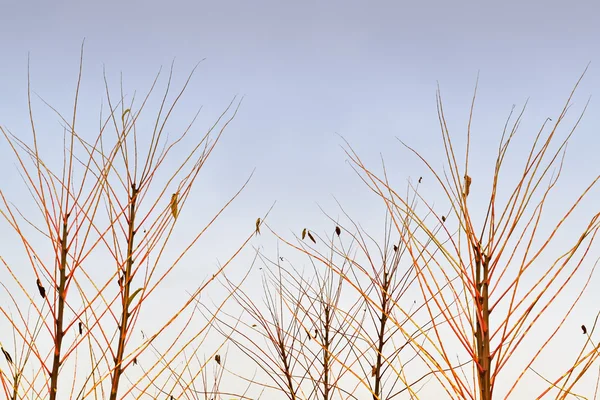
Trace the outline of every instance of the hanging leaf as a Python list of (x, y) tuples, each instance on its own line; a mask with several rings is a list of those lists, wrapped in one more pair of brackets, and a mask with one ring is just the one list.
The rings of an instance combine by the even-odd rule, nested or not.
[(3, 347), (1, 349), (7, 362), (12, 365), (13, 363), (12, 357), (10, 355)]
[(79, 321), (78, 324), (78, 330), (80, 335), (82, 335), (83, 331), (83, 325), (81, 321)]
[(37, 278), (36, 282), (38, 289), (39, 293), (43, 299), (45, 299), (46, 293), (45, 289), (42, 284), (40, 280), (38, 279)]
[(418, 183), (420, 183), (418, 184), (422, 183), (422, 177), (419, 177)]
[(309, 331), (305, 328), (305, 331), (307, 335), (308, 340), (312, 340), (312, 337)]
[(302, 232), (301, 238), (303, 239), (301, 240), (304, 240), (306, 236), (307, 230), (305, 227)]
[(133, 365), (137, 365), (138, 361), (137, 363), (137, 357), (134, 357), (133, 361)]
[(587, 330), (585, 326), (586, 325), (581, 325), (581, 329), (582, 329), (584, 335), (587, 334)]
[(317, 244), (316, 243), (316, 241), (312, 234), (311, 235), (310, 231), (308, 231), (307, 234), (310, 240), (314, 242), (313, 243)]
[(469, 195), (470, 191), (470, 188), (472, 180), (471, 177), (465, 174), (465, 198)]
[(125, 117), (129, 112), (130, 114), (130, 110), (129, 108), (125, 110), (122, 115), (122, 122), (124, 126), (125, 124)]
[(170, 205), (172, 215), (174, 219), (176, 219), (178, 215), (178, 193), (173, 193), (175, 194), (172, 194)]
[(127, 307), (128, 309), (130, 305), (139, 292), (143, 289), (141, 288), (139, 288), (133, 292), (129, 297), (128, 301), (127, 302)]
[(215, 360), (219, 366), (221, 363), (221, 356), (218, 354), (215, 355)]
[(447, 221), (446, 220), (446, 217), (445, 216), (441, 216), (442, 223), (443, 222)]
[(398, 251), (398, 247), (399, 246), (395, 245), (393, 247), (394, 252), (397, 252)]
[(339, 226), (337, 226), (336, 225), (335, 232), (337, 235), (339, 237), (341, 233), (341, 230)]
[(258, 218), (256, 221), (256, 234), (260, 234), (260, 230), (261, 218)]

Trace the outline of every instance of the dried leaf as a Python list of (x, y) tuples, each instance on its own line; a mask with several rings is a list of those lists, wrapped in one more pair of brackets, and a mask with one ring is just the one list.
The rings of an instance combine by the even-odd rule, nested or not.
[(259, 234), (260, 234), (260, 228), (261, 220), (259, 217), (256, 221), (256, 233)]
[(39, 293), (43, 299), (45, 299), (46, 293), (45, 289), (42, 284), (40, 280), (38, 278), (36, 281)]
[(314, 242), (313, 243), (317, 244), (316, 243), (316, 241), (312, 234), (311, 235), (310, 231), (308, 231), (307, 234), (310, 240)]
[(336, 225), (335, 232), (337, 235), (339, 237), (341, 233), (341, 230), (339, 226), (337, 226)]
[(215, 360), (219, 366), (220, 364), (221, 366), (221, 356), (218, 354), (216, 354), (215, 356)]
[(443, 222), (447, 221), (446, 220), (446, 217), (445, 216), (441, 216), (442, 223)]
[(83, 325), (81, 321), (79, 321), (78, 324), (78, 330), (80, 335), (82, 335), (83, 331)]
[(307, 230), (305, 227), (302, 232), (301, 238), (303, 239), (301, 240), (304, 240), (307, 232)]
[(395, 245), (393, 247), (394, 252), (397, 252), (398, 251), (398, 247), (399, 246)]
[(418, 183), (420, 183), (418, 184), (422, 183), (422, 177), (419, 177)]
[(173, 193), (175, 194), (172, 194), (170, 205), (172, 215), (174, 219), (176, 219), (178, 215), (178, 193)]
[(371, 375), (373, 378), (376, 374), (376, 366), (374, 365), (372, 365)]
[(472, 180), (471, 177), (465, 174), (465, 192), (464, 194), (466, 198), (468, 196), (470, 192), (470, 188)]
[(12, 358), (8, 352), (3, 348), (1, 348), (1, 349), (3, 353), (5, 358), (9, 364), (13, 364), (13, 362)]
[(582, 329), (584, 335), (587, 334), (587, 330), (585, 326), (586, 325), (581, 325), (581, 329)]
[(133, 365), (137, 365), (138, 361), (137, 363), (137, 357), (134, 357), (133, 361)]

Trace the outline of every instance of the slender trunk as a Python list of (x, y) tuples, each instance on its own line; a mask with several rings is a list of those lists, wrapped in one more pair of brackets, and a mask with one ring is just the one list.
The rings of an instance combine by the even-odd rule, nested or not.
[(323, 370), (324, 400), (329, 400), (330, 396), (330, 384), (329, 382), (330, 378), (329, 374), (330, 364), (330, 318), (331, 312), (329, 304), (327, 304), (324, 311), (325, 311), (324, 341), (323, 346)]
[(479, 299), (476, 337), (477, 345), (478, 377), (480, 396), (480, 400), (492, 400), (492, 394), (491, 371), (490, 348), (489, 323), (489, 297), (488, 290), (489, 284), (488, 280), (489, 270), (489, 257), (482, 255), (479, 249), (476, 249), (475, 254), (477, 295)]
[(388, 318), (387, 308), (389, 295), (388, 293), (389, 287), (388, 276), (387, 272), (384, 272), (384, 279), (381, 292), (382, 296), (382, 311), (380, 321), (378, 336), (378, 342), (376, 360), (374, 371), (375, 381), (373, 395), (373, 400), (381, 400), (382, 383), (381, 370), (383, 358), (383, 349), (385, 342), (385, 330)]
[(122, 289), (123, 293), (122, 297), (123, 307), (119, 328), (119, 335), (117, 353), (114, 360), (115, 364), (111, 384), (110, 400), (116, 400), (119, 388), (120, 378), (123, 372), (122, 363), (124, 357), (126, 340), (128, 331), (127, 327), (129, 320), (129, 306), (128, 301), (130, 296), (132, 265), (133, 267), (133, 252), (135, 229), (136, 204), (138, 191), (134, 182), (131, 188), (131, 197), (129, 209), (127, 248), (127, 255), (124, 272), (122, 270)]
[(288, 387), (289, 395), (290, 400), (296, 400), (296, 398), (293, 381), (292, 373), (288, 358), (288, 354), (286, 350), (284, 342), (282, 337), (279, 337), (279, 347), (281, 355), (282, 360), (284, 365), (284, 373), (286, 377), (286, 383)]
[(60, 244), (61, 250), (59, 267), (58, 288), (58, 296), (57, 315), (55, 321), (55, 345), (51, 375), (50, 400), (56, 400), (58, 388), (58, 378), (61, 361), (61, 353), (62, 343), (64, 335), (63, 326), (65, 299), (66, 273), (68, 246), (68, 219), (69, 215), (67, 214), (63, 222)]

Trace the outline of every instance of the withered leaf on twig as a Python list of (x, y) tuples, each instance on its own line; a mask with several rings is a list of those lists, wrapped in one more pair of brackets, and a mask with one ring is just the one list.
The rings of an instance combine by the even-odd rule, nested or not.
[(465, 198), (469, 195), (470, 191), (470, 188), (472, 180), (471, 177), (465, 174), (465, 194), (464, 192)]
[(260, 228), (261, 220), (259, 217), (256, 221), (256, 234), (260, 234)]
[(422, 177), (419, 177), (418, 183), (420, 183), (418, 184), (422, 183)]
[(172, 194), (170, 205), (172, 215), (174, 219), (176, 219), (178, 215), (178, 193), (173, 193), (175, 194)]
[(38, 289), (39, 293), (43, 299), (45, 298), (46, 294), (45, 288), (43, 286), (41, 282), (38, 277), (38, 280), (37, 278), (36, 282)]
[(337, 235), (339, 237), (341, 233), (341, 230), (339, 226), (337, 226), (336, 225), (335, 232)]
[(587, 330), (585, 326), (586, 325), (581, 325), (581, 329), (582, 329), (584, 335), (587, 334)]
[(393, 249), (395, 253), (396, 252), (398, 251), (398, 246), (397, 245), (393, 245)]
[(310, 231), (307, 231), (307, 234), (309, 238), (312, 242), (316, 244), (316, 241), (312, 234), (311, 235)]
[(441, 216), (442, 223), (443, 222), (447, 221), (446, 220), (446, 217), (445, 216)]
[(306, 236), (307, 230), (308, 229), (304, 228), (301, 235), (301, 239), (304, 240)]
[(221, 356), (218, 354), (215, 355), (215, 360), (219, 366), (221, 363)]
[(137, 365), (138, 361), (137, 363), (137, 357), (134, 357), (133, 361), (133, 365)]
[(82, 335), (83, 331), (83, 325), (81, 321), (79, 321), (78, 324), (78, 330), (80, 335)]
[(2, 347), (1, 349), (3, 353), (5, 358), (9, 364), (13, 364), (13, 362), (12, 358), (8, 352)]

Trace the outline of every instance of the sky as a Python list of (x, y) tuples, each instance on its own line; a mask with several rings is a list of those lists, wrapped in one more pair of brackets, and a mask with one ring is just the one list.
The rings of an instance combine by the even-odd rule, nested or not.
[[(210, 275), (197, 269), (197, 262), (212, 268), (229, 257), (259, 218), (275, 203), (267, 223), (277, 232), (290, 238), (307, 225), (318, 232), (331, 229), (320, 208), (335, 218), (342, 214), (336, 200), (367, 229), (382, 230), (382, 204), (368, 191), (346, 161), (344, 139), (370, 165), (378, 169), (383, 158), (396, 184), (404, 190), (408, 180), (427, 175), (423, 165), (400, 144), (399, 139), (421, 152), (437, 169), (444, 166), (436, 108), (436, 88), (441, 90), (445, 111), (458, 143), (463, 144), (474, 87), (479, 80), (473, 127), (473, 162), (480, 174), (489, 170), (505, 121), (513, 105), (518, 109), (529, 101), (522, 128), (525, 143), (532, 139), (545, 119), (557, 117), (579, 76), (589, 68), (574, 99), (573, 116), (577, 116), (591, 95), (590, 105), (568, 150), (566, 191), (581, 190), (598, 172), (596, 155), (599, 144), (600, 108), (595, 97), (600, 91), (599, 3), (591, 1), (468, 2), (260, 1), (80, 1), (2, 1), (0, 11), (0, 124), (20, 137), (29, 138), (27, 106), (27, 66), (29, 57), (32, 89), (47, 102), (68, 114), (72, 105), (81, 45), (85, 39), (81, 126), (95, 128), (103, 96), (103, 69), (114, 88), (122, 75), (127, 94), (146, 91), (161, 66), (165, 73), (174, 60), (174, 83), (179, 85), (198, 62), (199, 68), (177, 111), (187, 122), (202, 105), (198, 126), (207, 128), (234, 97), (244, 98), (239, 111), (203, 172), (187, 219), (176, 234), (183, 238), (207, 220), (240, 187), (254, 170), (252, 179), (240, 197), (199, 243), (195, 261), (182, 264), (182, 270), (193, 279), (171, 281), (167, 284), (193, 290), (188, 283)], [(61, 132), (57, 117), (38, 101), (35, 108), (42, 141), (52, 150)], [(0, 166), (12, 172), (2, 178), (2, 191), (15, 193), (16, 200), (26, 195), (8, 146), (1, 145)], [(252, 254), (243, 254), (231, 268), (240, 274), (247, 269)], [(260, 237), (253, 246), (272, 245), (274, 240)], [(1, 252), (11, 254), (13, 240)]]

